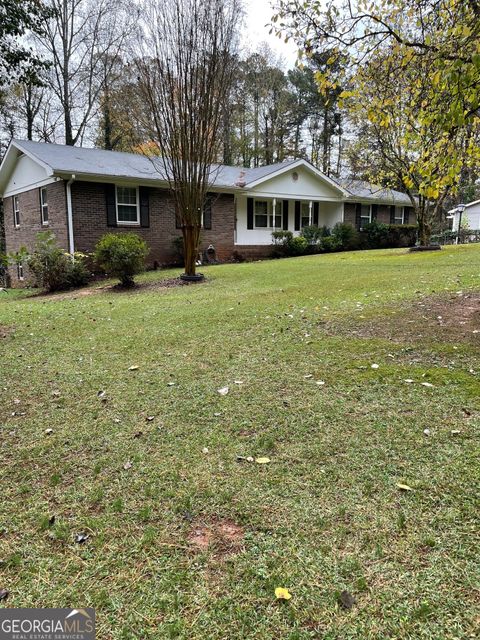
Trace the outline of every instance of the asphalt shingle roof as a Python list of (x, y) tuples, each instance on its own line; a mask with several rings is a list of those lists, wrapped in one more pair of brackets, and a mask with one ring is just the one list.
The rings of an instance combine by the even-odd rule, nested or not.
[[(13, 140), (16, 146), (50, 167), (54, 173), (75, 173), (85, 175), (99, 175), (106, 178), (120, 178), (138, 180), (153, 180), (166, 179), (165, 165), (160, 158), (151, 159), (143, 155), (82, 147), (76, 147), (31, 141)], [(246, 186), (296, 162), (296, 159), (284, 162), (255, 168), (246, 168), (222, 165), (213, 165), (212, 170), (212, 186), (220, 188), (237, 188), (242, 182)], [(376, 186), (362, 181), (355, 180), (341, 181), (334, 181), (351, 195), (350, 199), (359, 199), (409, 205), (410, 201), (407, 195), (397, 191)]]

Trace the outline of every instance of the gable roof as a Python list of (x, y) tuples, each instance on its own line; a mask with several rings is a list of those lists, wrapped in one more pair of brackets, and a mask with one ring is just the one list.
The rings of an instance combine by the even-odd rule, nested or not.
[[(16, 161), (20, 155), (24, 154), (45, 168), (49, 176), (69, 177), (74, 173), (78, 179), (93, 178), (131, 180), (137, 182), (167, 182), (167, 169), (161, 158), (150, 158), (146, 155), (82, 147), (75, 147), (56, 144), (13, 139), (0, 166), (0, 193), (3, 193)], [(244, 191), (296, 167), (302, 167), (338, 191), (340, 195), (349, 200), (357, 198), (373, 201), (403, 204), (411, 204), (407, 196), (399, 192), (374, 186), (358, 181), (339, 182), (328, 177), (306, 160), (298, 159), (254, 168), (246, 168), (216, 164), (211, 167), (211, 187), (223, 190)]]

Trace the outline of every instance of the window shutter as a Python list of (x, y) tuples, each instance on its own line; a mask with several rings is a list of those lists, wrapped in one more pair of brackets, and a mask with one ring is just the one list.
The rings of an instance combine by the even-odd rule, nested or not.
[(410, 224), (409, 220), (410, 216), (410, 213), (412, 209), (411, 207), (405, 207), (404, 210), (404, 224)]
[(284, 199), (283, 204), (283, 230), (288, 230), (288, 226), (289, 220), (288, 221), (289, 211), (289, 201)]
[(17, 224), (15, 212), (15, 196), (12, 196), (12, 203), (13, 217), (13, 221), (15, 228), (17, 225)]
[(314, 202), (313, 207), (313, 225), (318, 227), (319, 221), (319, 204), (318, 202)]
[(203, 228), (207, 230), (212, 230), (212, 195), (207, 194), (204, 207), (203, 216)]
[(394, 224), (395, 222), (395, 207), (396, 206), (392, 205), (390, 207), (390, 224)]
[(295, 201), (295, 223), (294, 228), (295, 232), (300, 230), (301, 222), (300, 218), (301, 210), (301, 205), (300, 201)]
[(247, 229), (253, 229), (254, 227), (254, 202), (253, 198), (247, 198)]
[(43, 224), (43, 216), (42, 205), (41, 186), (38, 191), (39, 204), (40, 220), (40, 224)]
[(117, 226), (116, 215), (116, 189), (114, 184), (106, 184), (105, 187), (106, 200), (107, 218), (107, 226)]
[(355, 225), (357, 230), (359, 230), (361, 226), (361, 203), (356, 203), (355, 207), (356, 207)]
[(140, 221), (141, 227), (150, 227), (149, 216), (149, 199), (150, 191), (148, 187), (139, 187), (140, 213)]
[(372, 204), (371, 207), (371, 219), (372, 221), (377, 220), (378, 208), (378, 204)]

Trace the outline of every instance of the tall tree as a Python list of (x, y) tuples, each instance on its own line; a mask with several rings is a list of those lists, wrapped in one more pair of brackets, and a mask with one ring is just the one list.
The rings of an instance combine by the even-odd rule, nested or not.
[(0, 88), (7, 86), (14, 82), (20, 82), (26, 79), (33, 81), (37, 76), (38, 72), (45, 68), (47, 64), (43, 58), (29, 46), (25, 37), (33, 33), (39, 35), (43, 33), (44, 20), (48, 17), (49, 13), (48, 7), (42, 2), (38, 0), (0, 0)]
[(53, 62), (50, 83), (61, 110), (63, 119), (63, 137), (67, 145), (74, 145), (82, 141), (87, 127), (95, 115), (102, 88), (102, 79), (116, 61), (123, 47), (132, 16), (122, 1), (112, 0), (49, 0), (53, 16), (45, 24), (45, 36), (38, 39), (40, 48), (46, 51)]
[(221, 144), (221, 122), (223, 112), (230, 90), (234, 68), (232, 63), (238, 39), (237, 34), (241, 10), (239, 0), (170, 0), (167, 4), (150, 0), (145, 7), (142, 36), (139, 44), (140, 54), (136, 60), (140, 82), (140, 89), (148, 107), (149, 115), (145, 125), (150, 128), (151, 138), (158, 147), (161, 157), (150, 156), (160, 175), (168, 181), (172, 198), (175, 204), (177, 221), (182, 230), (184, 249), (185, 277), (195, 277), (203, 211), (206, 203), (208, 189), (215, 177), (214, 164), (217, 159)]
[[(401, 154), (403, 167), (396, 177), (407, 191), (416, 191), (415, 205), (421, 244), (428, 244), (430, 237), (432, 200), (440, 201), (457, 188), (463, 164), (480, 162), (480, 150), (474, 138), (466, 135), (469, 127), (478, 127), (480, 99), (480, 5), (478, 0), (374, 0), (347, 0), (325, 4), (316, 0), (279, 0), (274, 20), (278, 30), (294, 38), (308, 55), (328, 47), (333, 52), (329, 62), (330, 69), (338, 56), (348, 56), (351, 89), (343, 94), (354, 113), (363, 113), (372, 131), (383, 134), (376, 139), (381, 149), (390, 131), (403, 149), (415, 149), (415, 153)], [(316, 77), (322, 90), (336, 84), (328, 70)], [(377, 93), (373, 94), (370, 87), (377, 81)], [(399, 90), (393, 97), (390, 89), (396, 85)], [(408, 100), (403, 100), (402, 91), (408, 93)], [(383, 84), (378, 87), (378, 79), (383, 79)], [(371, 73), (379, 73), (376, 80)]]

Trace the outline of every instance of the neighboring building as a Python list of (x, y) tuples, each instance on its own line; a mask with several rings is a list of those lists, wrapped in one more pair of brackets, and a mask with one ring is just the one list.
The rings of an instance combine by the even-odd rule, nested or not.
[[(22, 246), (32, 249), (37, 232), (48, 229), (54, 232), (60, 245), (68, 251), (91, 252), (101, 236), (110, 231), (136, 231), (150, 246), (149, 265), (167, 265), (175, 259), (174, 240), (181, 236), (167, 182), (153, 162), (143, 155), (26, 141), (12, 140), (0, 168), (0, 195), (4, 198), (6, 252), (15, 252)], [(313, 225), (333, 227), (337, 222), (345, 221), (358, 228), (374, 219), (387, 223), (412, 224), (410, 200), (405, 194), (355, 181), (342, 185), (328, 177), (304, 160), (296, 160), (252, 169), (218, 165), (213, 168), (209, 204), (203, 215), (202, 250), (212, 244), (219, 260), (226, 261), (239, 254), (247, 259), (265, 257), (271, 252), (272, 230), (284, 229), (299, 234), (303, 226)], [(11, 271), (13, 282), (20, 277), (21, 267)]]
[[(462, 220), (462, 228), (465, 228), (473, 230), (480, 230), (480, 200), (479, 200), (466, 204), (461, 218)], [(459, 231), (460, 213), (456, 207), (447, 213), (453, 217), (452, 231)]]

